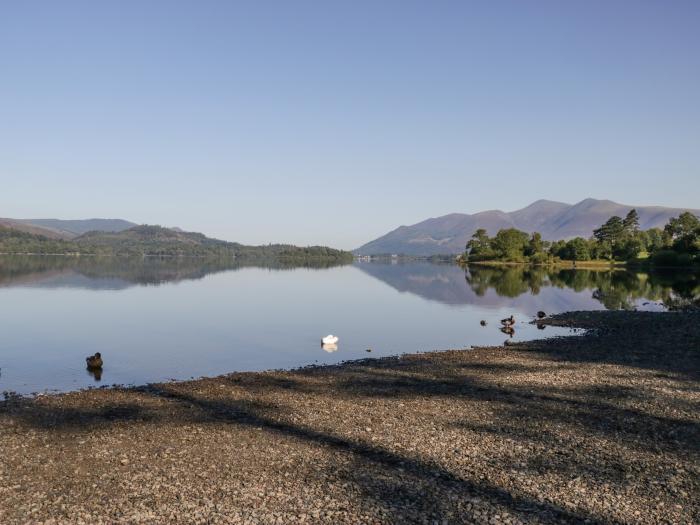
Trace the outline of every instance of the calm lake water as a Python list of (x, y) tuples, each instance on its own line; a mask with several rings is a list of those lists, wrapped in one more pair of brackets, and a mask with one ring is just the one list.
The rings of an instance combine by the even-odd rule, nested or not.
[[(656, 275), (619, 271), (558, 271), (474, 268), (465, 271), (457, 266), (419, 262), (400, 264), (364, 263), (328, 268), (283, 268), (246, 266), (193, 259), (118, 259), (0, 256), (0, 390), (24, 393), (62, 391), (113, 384), (142, 384), (155, 381), (216, 375), (227, 372), (284, 368), (439, 349), (501, 344), (508, 337), (499, 331), (499, 319), (515, 314), (518, 321), (514, 341), (565, 334), (570, 330), (547, 327), (544, 331), (528, 323), (539, 309), (550, 313), (608, 308), (664, 309), (659, 302), (669, 303), (698, 295), (698, 276), (677, 273)], [(101, 352), (106, 363), (100, 379), (85, 370), (85, 355)], [(341, 337), (336, 352), (323, 351), (319, 338), (330, 333)]]

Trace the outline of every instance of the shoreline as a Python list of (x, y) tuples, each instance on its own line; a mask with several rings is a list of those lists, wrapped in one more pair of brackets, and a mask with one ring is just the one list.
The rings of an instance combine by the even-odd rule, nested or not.
[(548, 263), (514, 262), (505, 261), (468, 261), (460, 264), (466, 266), (470, 265), (485, 266), (518, 266), (541, 267), (561, 268), (572, 269), (602, 269), (606, 270), (631, 268), (637, 266), (622, 262), (617, 262), (577, 261), (574, 265), (574, 261), (563, 261)]
[(692, 496), (699, 491), (698, 437), (700, 428), (700, 314), (692, 313), (602, 312), (572, 312), (544, 320), (546, 324), (590, 329), (582, 335), (518, 343), (507, 347), (488, 347), (401, 355), (280, 371), (235, 373), (216, 377), (132, 387), (103, 388), (0, 402), (0, 477), (0, 522), (172, 523), (305, 522), (350, 523), (449, 522), (559, 523), (564, 522), (690, 523), (700, 521), (700, 511)]
[(686, 266), (664, 266), (654, 265), (653, 263), (616, 261), (612, 262), (602, 261), (575, 261), (562, 261), (550, 263), (513, 262), (507, 261), (485, 261), (470, 261), (464, 262), (459, 260), (455, 263), (466, 269), (469, 265), (489, 267), (524, 267), (565, 269), (582, 270), (600, 270), (604, 271), (623, 270), (631, 271), (636, 270), (642, 270), (646, 272), (675, 270), (682, 271), (700, 271), (700, 266), (696, 265)]

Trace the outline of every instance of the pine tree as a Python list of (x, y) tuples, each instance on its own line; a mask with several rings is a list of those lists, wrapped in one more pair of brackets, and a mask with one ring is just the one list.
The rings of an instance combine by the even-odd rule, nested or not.
[(639, 229), (639, 217), (636, 209), (631, 209), (628, 213), (623, 221), (623, 228), (625, 233), (630, 234), (636, 233)]
[(623, 220), (617, 216), (613, 216), (604, 224), (593, 232), (594, 237), (600, 242), (608, 242), (613, 247), (620, 241), (625, 230)]

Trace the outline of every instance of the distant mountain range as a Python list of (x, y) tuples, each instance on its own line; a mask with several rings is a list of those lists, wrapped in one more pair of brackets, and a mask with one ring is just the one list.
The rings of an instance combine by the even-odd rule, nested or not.
[(123, 231), (138, 225), (122, 219), (97, 219), (74, 220), (46, 219), (14, 219), (0, 218), (0, 225), (17, 230), (54, 239), (70, 240), (88, 232), (95, 231), (115, 233)]
[(700, 216), (700, 210), (662, 207), (658, 206), (634, 206), (621, 204), (608, 200), (599, 200), (588, 198), (574, 205), (546, 200), (539, 200), (522, 209), (511, 212), (493, 210), (472, 214), (455, 213), (426, 220), (410, 226), (402, 226), (354, 250), (355, 254), (371, 255), (376, 254), (399, 254), (421, 256), (461, 253), (475, 230), (483, 227), (491, 235), (504, 228), (515, 228), (529, 233), (537, 231), (547, 240), (567, 239), (579, 236), (586, 238), (591, 236), (593, 231), (613, 215), (624, 217), (632, 208), (637, 209), (641, 229), (664, 226), (670, 218), (687, 210)]

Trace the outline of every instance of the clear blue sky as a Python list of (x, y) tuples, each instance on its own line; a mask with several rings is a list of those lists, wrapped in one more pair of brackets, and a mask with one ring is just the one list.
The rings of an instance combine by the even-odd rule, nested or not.
[(115, 217), (200, 231), (217, 237), (249, 243), (283, 241), (353, 248), (397, 226), (452, 212), (472, 212), (493, 208), (513, 210), (540, 198), (574, 202), (590, 196), (630, 203), (700, 208), (700, 1), (685, 1), (373, 1), (185, 1), (39, 2), (28, 0), (0, 4), (0, 217)]

